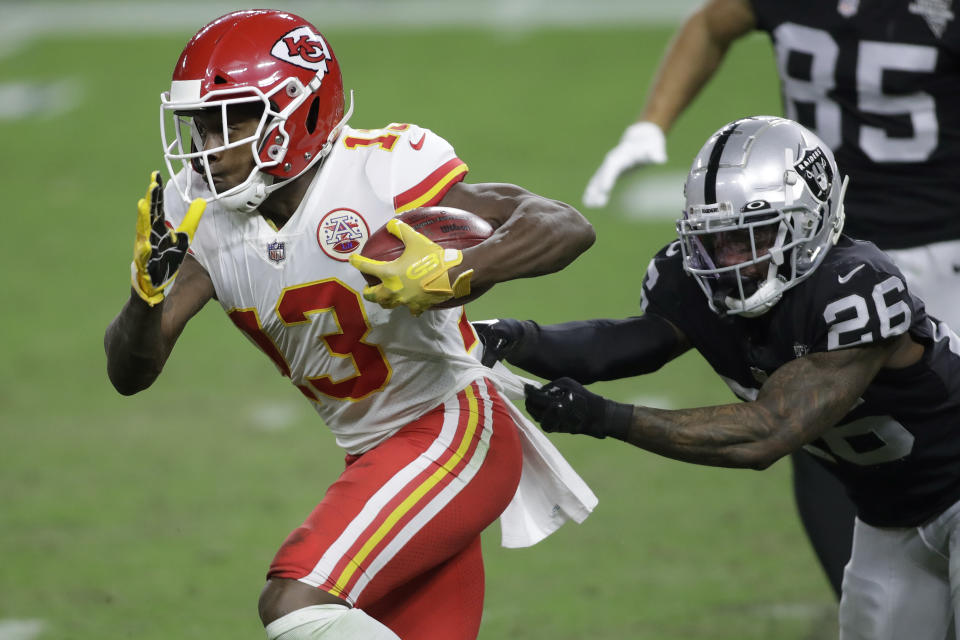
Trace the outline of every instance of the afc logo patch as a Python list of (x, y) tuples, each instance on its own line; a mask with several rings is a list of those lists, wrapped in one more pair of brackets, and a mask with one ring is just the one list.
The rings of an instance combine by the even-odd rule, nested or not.
[(317, 240), (320, 247), (327, 256), (335, 260), (345, 262), (349, 260), (349, 255), (361, 248), (370, 235), (369, 228), (363, 217), (356, 211), (346, 208), (337, 208), (326, 213), (320, 221), (317, 228)]
[(275, 43), (270, 54), (281, 60), (309, 70), (325, 73), (327, 72), (327, 61), (333, 59), (324, 38), (305, 25), (288, 33)]
[(796, 171), (804, 180), (813, 196), (820, 202), (824, 202), (829, 194), (833, 184), (833, 174), (827, 158), (822, 148), (816, 147), (808, 149), (804, 149), (803, 153), (794, 165)]

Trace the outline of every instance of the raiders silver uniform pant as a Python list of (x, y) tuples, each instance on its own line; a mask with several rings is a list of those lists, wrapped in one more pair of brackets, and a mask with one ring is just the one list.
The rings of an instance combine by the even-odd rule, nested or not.
[(957, 637), (957, 621), (960, 617), (960, 501), (930, 522), (920, 527), (902, 528), (879, 528), (868, 525), (857, 519), (855, 523), (852, 556), (844, 572), (839, 616), (841, 640), (952, 640)]
[(951, 240), (912, 248), (886, 251), (905, 276), (909, 290), (924, 301), (928, 313), (938, 319), (946, 322), (955, 331), (960, 332), (960, 240)]

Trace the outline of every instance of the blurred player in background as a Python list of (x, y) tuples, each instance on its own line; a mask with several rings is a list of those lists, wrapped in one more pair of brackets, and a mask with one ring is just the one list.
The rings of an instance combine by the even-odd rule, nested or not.
[[(766, 116), (734, 121), (713, 135), (696, 156), (686, 182), (684, 215), (677, 224), (679, 238), (652, 259), (643, 282), (642, 316), (541, 326), (531, 321), (503, 320), (480, 326), (486, 364), (502, 359), (554, 382), (527, 388), (527, 410), (546, 430), (616, 438), (665, 456), (703, 465), (763, 469), (803, 446), (847, 488), (857, 509), (852, 557), (845, 570), (839, 618), (841, 640), (945, 640), (960, 617), (960, 338), (944, 323), (930, 316), (889, 257), (872, 244), (842, 235), (844, 184), (828, 145), (794, 121)], [(690, 409), (664, 410), (616, 403), (589, 392), (581, 384), (652, 372), (691, 348), (696, 349), (744, 403)]]
[[(480, 532), (501, 516), (505, 545), (533, 545), (570, 518), (581, 521), (595, 505), (595, 497), (535, 427), (503, 397), (494, 375), (470, 354), (477, 339), (458, 302), (501, 281), (544, 274), (563, 268), (594, 242), (593, 228), (574, 208), (508, 184), (465, 184), (467, 168), (444, 139), (418, 125), (396, 124), (375, 131), (348, 127), (339, 62), (316, 27), (289, 12), (251, 10), (229, 13), (203, 27), (185, 47), (174, 70), (171, 88), (162, 98), (166, 163), (172, 178), (164, 189), (156, 171), (139, 208), (130, 299), (105, 331), (109, 378), (120, 393), (134, 394), (153, 384), (187, 322), (211, 299), (217, 300), (230, 319), (307, 397), (348, 455), (346, 469), (303, 523), (283, 542), (270, 567), (258, 608), (269, 638), (472, 639), (478, 635), (484, 587)], [(406, 225), (388, 226), (407, 246), (397, 261), (376, 264), (357, 255), (368, 235), (402, 211), (437, 203), (474, 212), (496, 227), (489, 240), (464, 251), (442, 248)], [(368, 287), (361, 270), (377, 275), (383, 282)]]
[[(605, 206), (614, 183), (622, 173), (634, 167), (667, 161), (664, 135), (718, 69), (731, 43), (756, 29), (768, 33), (774, 46), (786, 116), (808, 127), (834, 150), (838, 163), (850, 176), (846, 232), (854, 238), (869, 240), (888, 253), (932, 314), (954, 327), (960, 327), (960, 189), (954, 175), (960, 162), (960, 61), (960, 35), (950, 0), (904, 0), (898, 1), (824, 0), (796, 3), (767, 0), (708, 0), (685, 21), (665, 54), (638, 122), (628, 127), (618, 145), (609, 152), (585, 189), (584, 204), (593, 207)], [(794, 456), (795, 492), (801, 518), (834, 589), (839, 593), (843, 566), (848, 558), (852, 508), (837, 485), (802, 453)]]

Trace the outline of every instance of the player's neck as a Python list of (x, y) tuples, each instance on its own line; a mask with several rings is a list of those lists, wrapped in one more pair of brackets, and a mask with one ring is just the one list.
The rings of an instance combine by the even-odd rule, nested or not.
[(301, 175), (270, 194), (258, 208), (258, 213), (274, 225), (278, 229), (285, 225), (298, 209), (315, 175), (318, 166), (313, 166)]

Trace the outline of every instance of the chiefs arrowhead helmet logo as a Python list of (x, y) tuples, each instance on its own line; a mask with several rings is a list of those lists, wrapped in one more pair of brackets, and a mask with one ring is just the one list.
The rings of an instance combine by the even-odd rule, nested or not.
[(332, 59), (327, 43), (322, 36), (307, 26), (301, 26), (285, 35), (276, 42), (271, 50), (271, 55), (279, 59), (297, 66), (311, 70), (326, 73), (327, 69), (327, 61)]

